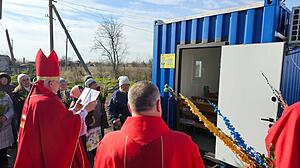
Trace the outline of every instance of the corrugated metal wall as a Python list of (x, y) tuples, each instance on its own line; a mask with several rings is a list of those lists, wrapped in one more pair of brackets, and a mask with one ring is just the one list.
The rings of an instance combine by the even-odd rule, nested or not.
[(171, 22), (155, 21), (154, 26), (153, 64), (152, 67), (152, 82), (158, 85), (161, 92), (163, 108), (163, 117), (169, 124), (172, 128), (173, 120), (173, 99), (169, 100), (169, 95), (163, 92), (164, 85), (167, 84), (174, 88), (175, 76), (175, 69), (160, 69), (160, 54), (176, 53), (176, 48), (178, 44), (191, 44), (208, 43), (227, 42), (230, 44), (228, 45), (274, 42), (279, 40), (274, 37), (275, 31), (279, 32), (285, 36), (287, 33), (289, 15), (290, 11), (288, 11), (284, 8), (280, 6), (278, 0), (273, 0), (271, 4), (267, 4), (256, 7), (243, 10), (217, 14), (200, 18), (195, 18)]
[(300, 48), (291, 51), (284, 57), (283, 70), (282, 80), (281, 87), (283, 98), (287, 101), (288, 105), (292, 105), (294, 103), (298, 101), (300, 101)]

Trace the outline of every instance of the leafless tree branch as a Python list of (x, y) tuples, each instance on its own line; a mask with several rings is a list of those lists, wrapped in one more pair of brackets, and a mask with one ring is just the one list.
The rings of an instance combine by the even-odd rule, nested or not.
[(109, 18), (110, 19), (104, 18), (103, 22), (100, 24), (96, 32), (95, 31), (94, 44), (91, 50), (97, 50), (102, 51), (102, 52), (101, 56), (107, 58), (107, 59), (113, 67), (113, 76), (116, 78), (119, 74), (119, 64), (121, 64), (124, 57), (126, 56), (127, 52), (127, 47), (124, 36), (123, 35), (123, 25), (116, 20), (117, 19)]

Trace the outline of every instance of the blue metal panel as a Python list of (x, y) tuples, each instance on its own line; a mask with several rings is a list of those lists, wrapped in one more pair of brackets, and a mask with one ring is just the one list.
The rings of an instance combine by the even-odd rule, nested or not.
[(196, 39), (197, 38), (196, 42), (199, 43), (203, 42), (202, 41), (202, 37), (203, 27), (203, 20), (205, 19), (197, 19), (197, 31), (196, 35), (197, 33), (196, 37), (197, 35)]
[(170, 53), (170, 52), (171, 44), (170, 46), (171, 38), (171, 29), (172, 27), (171, 26), (173, 25), (169, 24), (167, 25), (167, 29), (166, 44), (166, 48), (165, 53)]
[[(167, 35), (167, 25), (163, 25), (162, 28), (163, 28), (162, 33), (162, 41), (161, 54), (165, 54), (166, 52)], [(161, 94), (162, 96), (164, 93), (164, 91), (163, 91), (165, 83), (164, 84), (165, 78), (165, 70), (166, 69), (162, 68), (160, 70), (160, 82), (161, 80), (159, 87)], [(160, 55), (159, 56), (160, 58)]]
[(154, 27), (154, 38), (153, 51), (153, 55), (152, 70), (152, 82), (156, 84), (157, 85), (159, 85), (159, 80), (158, 80), (160, 76), (159, 74), (160, 66), (159, 60), (160, 60), (159, 54), (161, 37), (159, 29), (160, 26), (158, 24), (156, 20)]
[[(176, 41), (177, 43), (176, 34), (177, 30), (176, 29), (176, 23), (172, 23), (172, 27), (171, 42), (170, 46), (171, 48), (170, 53), (175, 53), (176, 51)], [(174, 78), (175, 72), (174, 74), (174, 69), (170, 69), (170, 76), (168, 84), (170, 86), (173, 88), (174, 87), (174, 83), (175, 77)]]
[(212, 16), (211, 18), (210, 16), (209, 25), (209, 37), (208, 42), (215, 42), (215, 38), (216, 26), (216, 22), (217, 18), (216, 16)]
[(239, 13), (235, 12), (231, 14), (230, 24), (229, 33), (229, 44), (231, 45), (236, 44), (237, 34), (237, 28), (238, 18), (238, 14)]
[[(168, 104), (167, 102), (168, 107), (168, 111), (167, 111), (169, 115), (168, 118), (168, 125), (171, 127), (169, 128), (174, 128), (174, 115), (173, 110), (174, 112), (174, 105), (173, 107), (174, 102), (174, 98), (170, 97), (168, 99)], [(171, 45), (171, 49), (170, 53), (175, 53), (176, 51), (176, 41), (177, 43), (176, 34), (177, 30), (176, 29), (176, 23), (172, 23), (172, 29), (171, 42), (170, 47)], [(175, 81), (175, 71), (174, 69), (170, 69), (169, 72), (169, 80), (168, 84), (173, 88), (174, 88)]]
[(281, 89), (282, 95), (284, 99), (287, 97), (287, 93), (288, 93), (286, 85), (287, 87), (288, 83), (288, 64), (287, 57), (284, 57), (282, 71), (281, 85)]
[[(296, 89), (296, 93), (295, 91), (296, 94), (296, 97), (294, 101), (297, 102), (295, 101), (300, 101), (300, 71), (297, 67), (298, 71), (296, 76), (297, 78)], [(300, 63), (300, 53), (296, 56), (297, 58), (297, 64), (299, 67)], [(300, 49), (298, 50), (299, 52), (300, 50)]]
[(176, 44), (180, 44), (179, 43), (181, 44), (181, 39), (180, 41), (181, 37), (181, 32), (180, 34), (181, 30), (181, 22), (177, 23), (176, 24), (176, 31), (177, 29), (176, 34)]
[(197, 32), (197, 25), (198, 27), (197, 23), (197, 19), (193, 19), (192, 22), (191, 38), (191, 42), (192, 44), (196, 44)]
[(209, 17), (205, 17), (204, 19), (203, 26), (202, 41), (202, 43), (207, 43), (209, 38), (209, 27), (210, 23), (209, 25), (210, 19)]
[[(175, 53), (176, 51), (176, 42), (177, 44), (176, 36), (177, 32), (176, 34), (177, 31), (176, 30), (177, 28), (176, 23), (172, 23), (172, 28), (171, 32), (172, 30), (171, 39), (171, 49), (170, 53)], [(170, 86), (174, 86), (172, 85), (170, 84)], [(195, 37), (196, 39), (196, 34)]]
[(283, 28), (284, 29), (280, 31), (283, 35), (288, 36), (289, 30), (290, 17), (290, 13), (287, 11), (285, 11), (284, 21), (286, 21), (281, 24), (284, 24)]
[[(291, 81), (291, 85), (290, 92), (288, 94), (290, 98), (290, 100), (294, 100), (294, 92), (293, 92), (295, 85), (295, 77), (291, 75), (290, 78), (291, 76), (290, 83)], [(293, 62), (292, 60), (292, 56), (290, 60), (292, 61), (292, 62), (289, 62), (293, 65), (290, 65), (294, 68), (291, 69), (291, 74), (295, 74), (296, 73), (296, 69), (294, 63), (291, 63)], [(293, 60), (295, 59), (293, 56)]]
[[(283, 97), (287, 102), (290, 105), (294, 104), (295, 102), (300, 101), (300, 48), (290, 51), (290, 55), (285, 56), (284, 59), (283, 69), (282, 78), (282, 83), (281, 88)], [(281, 115), (280, 113), (279, 116)]]
[(244, 37), (244, 44), (249, 44), (253, 43), (253, 39), (254, 25), (255, 9), (252, 9), (247, 11), (246, 20), (245, 30)]
[(284, 18), (285, 14), (285, 10), (282, 8), (280, 8), (279, 11), (279, 15), (280, 15), (278, 23), (279, 23), (278, 32), (281, 32), (283, 30), (284, 24), (281, 24), (284, 22), (285, 16)]
[[(286, 66), (287, 68), (287, 61), (284, 61), (283, 67), (284, 66), (283, 70), (282, 74), (283, 72), (282, 76), (281, 89), (282, 95), (284, 100), (288, 103), (286, 98), (288, 97), (287, 93), (288, 93), (286, 85), (287, 87), (288, 83), (287, 78), (288, 80), (287, 74), (286, 74), (288, 70), (287, 70)], [(281, 116), (283, 109), (281, 108), (280, 107), (277, 114), (277, 118), (279, 118)]]
[(238, 13), (238, 21), (237, 36), (237, 44), (243, 44), (244, 40), (245, 32), (246, 16), (247, 12), (246, 11), (242, 11)]
[[(299, 101), (300, 99), (298, 99), (299, 97), (299, 84), (300, 86), (299, 80), (300, 76), (298, 75), (300, 75), (299, 71), (300, 71), (299, 67), (296, 68), (297, 72), (296, 74), (298, 74), (294, 77), (296, 77), (295, 80), (295, 87), (294, 92), (295, 94), (294, 99), (295, 101)], [(299, 65), (300, 60), (300, 57), (296, 55), (295, 57), (295, 61), (297, 65), (298, 67), (300, 64)]]
[(189, 19), (186, 23), (186, 44), (191, 44), (191, 35), (192, 25), (192, 21), (190, 20)]
[(181, 38), (180, 44), (185, 44), (186, 38), (186, 21), (182, 21), (181, 24), (181, 33), (180, 33), (181, 35), (180, 40)]
[[(298, 86), (297, 88), (299, 81), (299, 75), (296, 75), (295, 77), (295, 81), (294, 85), (295, 83), (295, 88), (293, 94), (294, 92), (294, 96), (293, 99), (296, 100), (299, 92), (298, 91)], [(295, 57), (295, 61), (298, 66), (299, 64), (298, 65), (299, 60), (299, 57)], [(299, 71), (298, 67), (296, 70)]]
[[(270, 42), (274, 42), (278, 40), (274, 38), (274, 31), (282, 32), (283, 26), (286, 31), (286, 21), (288, 17), (289, 13), (285, 8), (280, 7), (277, 0), (273, 0), (272, 4), (268, 4), (264, 7), (256, 8), (228, 13), (223, 13), (210, 16), (206, 16), (202, 18), (196, 18), (179, 21), (176, 21), (177, 26), (180, 25), (180, 31), (176, 31), (176, 36), (180, 35), (180, 44), (192, 44), (212, 42), (227, 41), (231, 44), (246, 44), (251, 43)], [(168, 24), (173, 24), (171, 23), (165, 23)], [(163, 24), (159, 26), (163, 26), (164, 22)]]
[[(168, 119), (168, 115), (169, 116), (167, 111), (168, 107), (167, 106), (168, 102), (167, 96), (168, 94), (164, 92), (164, 87), (165, 83), (167, 83), (166, 79), (169, 79), (170, 74), (170, 70), (168, 69), (161, 69), (161, 77), (160, 88), (159, 86), (161, 96), (162, 96), (161, 100), (163, 113), (162, 114), (163, 119), (166, 121), (170, 120)], [(171, 38), (171, 24), (167, 24), (162, 26), (162, 45), (161, 52), (162, 54), (169, 53), (170, 53), (171, 44), (170, 46)]]
[(255, 17), (253, 27), (254, 25), (253, 39), (253, 43), (260, 43), (261, 41), (262, 24), (263, 10), (264, 9), (256, 9), (255, 13)]
[(215, 32), (215, 42), (220, 42), (222, 41), (222, 37), (223, 23), (223, 16), (225, 15), (218, 15), (217, 18)]
[(274, 2), (270, 5), (268, 5), (264, 8), (263, 17), (262, 33), (261, 40), (263, 42), (273, 42), (275, 38), (274, 37), (275, 29), (276, 31), (278, 21), (276, 20), (279, 20), (279, 17), (277, 16), (279, 12), (279, 5), (274, 5), (276, 4), (276, 0), (274, 0)]
[[(166, 119), (167, 113), (166, 114), (167, 108), (166, 103), (167, 105), (166, 99), (166, 95), (167, 95), (164, 91), (164, 87), (166, 79), (167, 79), (165, 75), (165, 69), (161, 68), (160, 71), (160, 83), (159, 87), (160, 93), (162, 97), (161, 100), (163, 113), (162, 114), (163, 119)], [(167, 25), (163, 25), (162, 28), (162, 41), (161, 54), (165, 54), (166, 53), (167, 39)]]
[(223, 27), (222, 34), (222, 40), (220, 41), (229, 41), (229, 34), (230, 22), (231, 14), (225, 14), (223, 18), (223, 25), (222, 23)]
[(283, 74), (286, 75), (287, 75), (287, 91), (286, 95), (287, 97), (285, 98), (288, 104), (291, 104), (293, 99), (291, 98), (290, 93), (291, 93), (293, 89), (292, 88), (292, 71), (294, 66), (293, 65), (292, 60), (291, 62), (291, 57), (287, 57), (289, 58), (287, 59), (289, 67), (287, 67), (287, 74)]

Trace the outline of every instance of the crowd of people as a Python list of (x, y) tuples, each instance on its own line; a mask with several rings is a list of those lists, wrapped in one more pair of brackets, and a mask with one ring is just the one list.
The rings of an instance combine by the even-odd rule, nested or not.
[[(89, 75), (84, 78), (81, 85), (76, 85), (68, 89), (67, 81), (59, 75), (59, 65), (56, 53), (53, 51), (47, 58), (40, 49), (36, 58), (36, 75), (32, 81), (27, 74), (19, 74), (17, 78), (18, 86), (11, 85), (11, 76), (6, 73), (0, 73), (0, 168), (9, 168), (7, 148), (17, 147), (16, 159), (14, 164), (14, 168), (56, 167), (60, 168), (69, 167), (79, 168), (86, 167), (138, 167), (144, 162), (140, 160), (135, 164), (134, 158), (148, 157), (154, 152), (158, 152), (156, 159), (162, 158), (154, 164), (150, 164), (151, 157), (147, 158), (148, 168), (158, 164), (168, 168), (172, 163), (170, 157), (175, 154), (169, 141), (171, 140), (178, 145), (182, 142), (186, 143), (196, 156), (186, 155), (191, 157), (191, 167), (204, 167), (198, 148), (187, 135), (170, 131), (161, 118), (161, 111), (159, 91), (151, 82), (143, 82), (133, 86), (130, 93), (130, 82), (128, 76), (119, 76), (118, 81), (119, 89), (114, 91), (106, 106), (107, 93), (103, 92), (101, 88), (93, 77)], [(80, 104), (79, 98), (85, 87), (102, 92), (96, 100), (85, 105)], [(127, 139), (125, 143), (127, 150), (121, 155), (117, 154), (123, 150), (121, 145), (114, 145), (114, 141), (118, 144), (124, 144), (123, 139), (124, 134)], [(112, 127), (113, 133), (119, 133), (114, 137), (110, 137), (114, 134), (105, 135), (105, 128)], [(177, 151), (177, 157), (184, 151), (189, 151), (183, 148)], [(164, 149), (162, 149), (157, 141), (164, 144)], [(122, 155), (128, 156), (125, 162), (121, 161), (124, 157)], [(144, 154), (140, 154), (139, 150), (145, 150)], [(112, 156), (118, 156), (114, 162)], [(148, 144), (154, 150), (149, 150)], [(150, 134), (144, 137), (143, 133)], [(140, 144), (138, 149), (135, 143)], [(138, 127), (134, 127), (135, 121)], [(155, 130), (155, 134), (149, 133)], [(127, 130), (131, 133), (126, 135)], [(110, 142), (110, 145), (103, 145)]]
[[(131, 86), (127, 76), (119, 76), (119, 89), (114, 92), (106, 107), (105, 103), (107, 94), (100, 94), (97, 100), (82, 105), (79, 98), (85, 87), (101, 91), (100, 87), (92, 76), (86, 76), (83, 81), (83, 85), (75, 85), (68, 91), (67, 81), (60, 77), (58, 57), (53, 50), (47, 58), (40, 49), (36, 58), (36, 77), (33, 83), (27, 74), (19, 74), (17, 78), (18, 84), (15, 88), (11, 83), (11, 77), (6, 73), (0, 73), (0, 168), (8, 168), (7, 148), (13, 145), (18, 149), (14, 168), (87, 168), (91, 167), (100, 168), (127, 168), (153, 167), (170, 168), (205, 168), (198, 147), (189, 136), (184, 133), (170, 130), (161, 117), (162, 111), (159, 89), (153, 83), (146, 81), (140, 81)], [(271, 130), (267, 138), (267, 146), (271, 144), (275, 146), (275, 152), (278, 158), (285, 161), (287, 165), (299, 167), (299, 149), (287, 141), (299, 141), (299, 136), (288, 136), (299, 130), (299, 103), (289, 109)], [(285, 129), (286, 121), (293, 122), (295, 126), (290, 126), (292, 129)], [(105, 135), (105, 129), (110, 127), (110, 121), (113, 131)], [(291, 144), (288, 149), (284, 151), (284, 144)], [(280, 165), (281, 161), (277, 159), (275, 164)], [(291, 149), (293, 156), (287, 155)], [(280, 141), (280, 146), (275, 142)], [(287, 134), (281, 135), (282, 131)], [(286, 152), (281, 155), (281, 151)]]
[(29, 76), (25, 74), (20, 74), (17, 79), (18, 83), (16, 87), (11, 84), (11, 78), (9, 74), (5, 73), (1, 73), (0, 76), (0, 163), (1, 167), (7, 167), (8, 163), (7, 152), (7, 148), (15, 144), (18, 136), (19, 125), (20, 125), (21, 114), (24, 102), (31, 88), (31, 84)]

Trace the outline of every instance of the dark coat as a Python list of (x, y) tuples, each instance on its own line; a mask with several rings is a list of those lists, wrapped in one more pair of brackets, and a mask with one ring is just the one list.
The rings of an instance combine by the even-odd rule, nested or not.
[[(28, 91), (24, 88), (19, 85), (20, 86), (17, 86), (13, 92), (13, 96), (14, 104), (15, 113), (17, 128), (17, 130), (20, 124), (20, 116), (21, 118), (22, 111), (24, 104), (25, 101), (29, 92), (30, 91)], [(31, 89), (31, 86), (30, 87)]]

